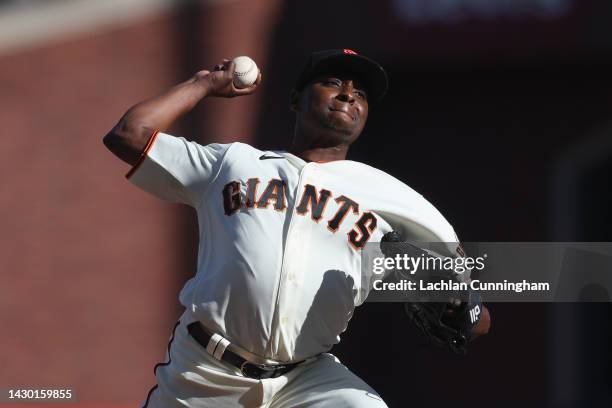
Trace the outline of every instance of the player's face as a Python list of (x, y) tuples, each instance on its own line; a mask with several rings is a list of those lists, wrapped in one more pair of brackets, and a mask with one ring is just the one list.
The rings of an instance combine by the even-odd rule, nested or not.
[(358, 138), (364, 128), (368, 115), (368, 103), (366, 90), (361, 82), (352, 75), (331, 74), (318, 76), (310, 82), (301, 96), (300, 121), (302, 126), (319, 126), (321, 134), (327, 134), (337, 142), (350, 144)]

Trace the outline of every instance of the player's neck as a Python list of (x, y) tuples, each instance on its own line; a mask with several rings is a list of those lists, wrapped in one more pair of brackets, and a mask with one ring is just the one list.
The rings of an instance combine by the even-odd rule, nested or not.
[(312, 148), (314, 149), (301, 150), (297, 150), (290, 149), (289, 151), (293, 154), (299, 157), (308, 162), (328, 162), (346, 159), (346, 150), (343, 152), (332, 150), (335, 148)]
[(341, 160), (346, 160), (349, 145), (343, 141), (338, 141), (334, 142), (332, 138), (320, 138), (315, 140), (305, 137), (300, 137), (296, 135), (290, 148), (289, 147), (289, 152), (309, 162), (327, 162)]

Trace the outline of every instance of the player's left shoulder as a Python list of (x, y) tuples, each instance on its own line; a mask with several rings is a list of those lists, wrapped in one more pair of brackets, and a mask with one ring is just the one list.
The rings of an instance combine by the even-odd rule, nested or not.
[[(347, 160), (345, 164), (345, 170), (350, 172), (352, 178), (367, 186), (376, 186), (372, 193), (379, 199), (371, 201), (377, 204), (372, 207), (373, 211), (384, 218), (392, 225), (405, 232), (411, 229), (414, 235), (425, 241), (453, 242), (458, 241), (453, 227), (432, 202), (398, 178), (382, 170), (361, 162)], [(417, 230), (422, 231), (418, 234), (413, 232)]]

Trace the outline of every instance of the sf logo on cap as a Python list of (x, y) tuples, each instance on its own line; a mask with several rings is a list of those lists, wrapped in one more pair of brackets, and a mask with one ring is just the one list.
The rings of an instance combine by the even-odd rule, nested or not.
[(343, 52), (346, 54), (357, 55), (357, 52), (354, 51), (350, 49), (343, 49)]

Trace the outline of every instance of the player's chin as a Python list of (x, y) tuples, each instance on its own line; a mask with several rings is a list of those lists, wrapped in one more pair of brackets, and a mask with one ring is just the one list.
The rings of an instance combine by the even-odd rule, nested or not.
[(347, 117), (341, 115), (339, 116), (333, 116), (327, 117), (324, 122), (324, 126), (329, 129), (334, 130), (339, 133), (349, 136), (358, 133), (360, 128), (358, 120), (352, 120)]
[(352, 129), (360, 125), (360, 120), (358, 116), (354, 116), (354, 117), (347, 113), (338, 111), (330, 111), (327, 115), (327, 121), (332, 122), (330, 123), (335, 123), (337, 127), (341, 127), (349, 129)]
[(353, 139), (355, 133), (355, 129), (351, 126), (346, 126), (346, 124), (340, 123), (333, 121), (328, 121), (323, 124), (323, 126), (327, 131), (331, 138), (335, 139), (334, 143), (344, 143), (349, 140)]

